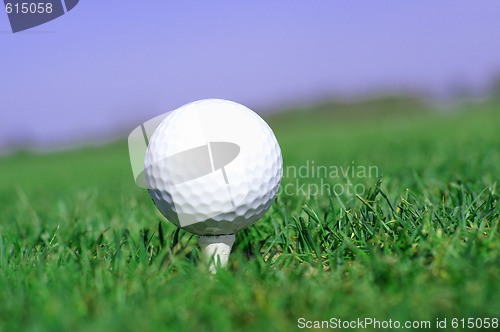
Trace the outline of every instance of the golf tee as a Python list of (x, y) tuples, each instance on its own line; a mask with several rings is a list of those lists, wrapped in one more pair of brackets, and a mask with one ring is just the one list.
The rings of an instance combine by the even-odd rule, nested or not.
[(235, 238), (234, 233), (229, 235), (209, 236), (199, 236), (198, 240), (201, 250), (203, 258), (207, 263), (209, 267), (209, 271), (214, 275), (217, 271), (218, 267), (225, 268), (227, 264)]

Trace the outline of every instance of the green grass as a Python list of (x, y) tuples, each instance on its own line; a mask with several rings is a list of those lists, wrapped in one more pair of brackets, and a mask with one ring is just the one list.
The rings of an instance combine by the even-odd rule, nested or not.
[(432, 113), (425, 105), (412, 102), (404, 112), (405, 102), (388, 100), (350, 105), (323, 105), (309, 112), (299, 110), (267, 118), (281, 144), (285, 167), (300, 167), (308, 161), (325, 166), (376, 166), (381, 177), (283, 179), (283, 186), (326, 184), (332, 186), (350, 181), (365, 189), (361, 195), (337, 195), (328, 190), (319, 195), (281, 192), (272, 208), (256, 225), (238, 234), (228, 270), (211, 277), (200, 260), (196, 238), (164, 221), (144, 190), (134, 186), (125, 143), (54, 154), (36, 155), (21, 153), (0, 159), (0, 331), (56, 331), (248, 330), (296, 330), (298, 319), (325, 320), (335, 317), (344, 320), (368, 317), (398, 321), (447, 319), (467, 317), (500, 317), (500, 211), (498, 205), (498, 183), (500, 171), (500, 105), (492, 102), (457, 106), (453, 112)]

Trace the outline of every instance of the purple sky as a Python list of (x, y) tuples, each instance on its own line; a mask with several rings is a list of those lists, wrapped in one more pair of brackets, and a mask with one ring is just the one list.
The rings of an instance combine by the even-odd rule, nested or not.
[(500, 1), (376, 1), (337, 2), (329, 0), (319, 1), (214, 1), (210, 2), (178, 1), (154, 1), (82, 0), (71, 12), (42, 26), (16, 34), (11, 34), (6, 13), (0, 11), (0, 148), (15, 141), (34, 142), (38, 144), (68, 143), (81, 138), (103, 137), (120, 129), (129, 129), (152, 117), (194, 100), (211, 97), (226, 98), (245, 104), (258, 111), (277, 106), (330, 95), (343, 95), (395, 89), (416, 89), (440, 95), (459, 81), (477, 92), (486, 88), (493, 75), (500, 73)]

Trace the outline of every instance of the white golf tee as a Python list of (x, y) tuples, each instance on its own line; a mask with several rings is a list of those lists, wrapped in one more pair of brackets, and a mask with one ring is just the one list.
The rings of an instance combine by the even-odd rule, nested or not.
[(204, 259), (208, 264), (209, 270), (212, 274), (216, 274), (219, 263), (221, 268), (225, 268), (227, 264), (235, 238), (234, 234), (229, 235), (209, 236), (199, 236), (198, 240), (202, 253)]

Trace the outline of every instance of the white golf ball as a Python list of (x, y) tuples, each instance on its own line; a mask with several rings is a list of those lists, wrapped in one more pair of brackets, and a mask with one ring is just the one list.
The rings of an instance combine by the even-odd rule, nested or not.
[(191, 103), (170, 112), (157, 128), (151, 137), (145, 157), (145, 178), (149, 193), (158, 209), (170, 222), (190, 232), (200, 235), (216, 235), (233, 234), (252, 225), (268, 210), (277, 193), (282, 175), (282, 158), (280, 148), (273, 132), (263, 119), (247, 107), (231, 101), (216, 99), (208, 99)]

